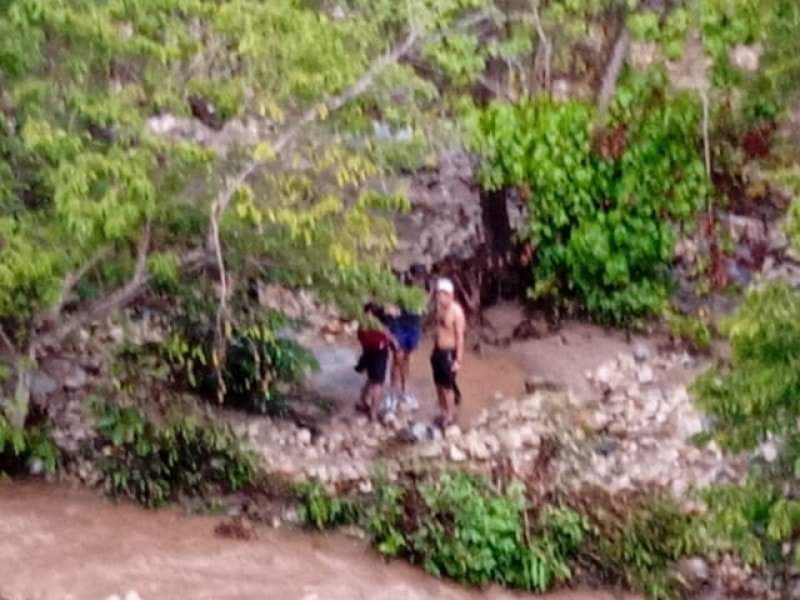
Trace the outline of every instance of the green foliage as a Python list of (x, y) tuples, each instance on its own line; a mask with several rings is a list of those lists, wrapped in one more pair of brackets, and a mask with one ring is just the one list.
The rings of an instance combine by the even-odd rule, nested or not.
[(671, 569), (681, 557), (698, 553), (705, 547), (704, 530), (699, 520), (685, 513), (671, 500), (658, 497), (635, 498), (630, 504), (608, 505), (603, 502), (588, 507), (590, 520), (594, 527), (584, 555), (599, 563), (599, 569), (608, 571), (637, 591), (654, 600), (666, 600), (680, 597)]
[(760, 566), (767, 562), (775, 562), (784, 560), (781, 547), (783, 543), (792, 540), (795, 532), (800, 528), (800, 501), (789, 499), (779, 492), (773, 484), (760, 478), (755, 478), (746, 484), (713, 487), (703, 491), (703, 496), (709, 510), (705, 520), (708, 525), (709, 537), (721, 551), (734, 552), (744, 562), (753, 566)]
[(256, 457), (243, 449), (231, 429), (207, 418), (191, 415), (181, 415), (156, 423), (136, 407), (123, 407), (107, 402), (96, 402), (93, 407), (97, 422), (97, 430), (103, 449), (97, 460), (105, 488), (110, 494), (128, 497), (148, 507), (155, 507), (183, 496), (197, 496), (205, 498), (211, 493), (236, 491), (252, 483), (257, 475)]
[(312, 354), (293, 339), (279, 335), (279, 331), (292, 325), (281, 315), (274, 313), (259, 314), (240, 324), (231, 331), (223, 365), (219, 371), (215, 368), (218, 359), (215, 352), (216, 308), (198, 289), (184, 295), (171, 322), (171, 332), (162, 350), (165, 358), (172, 369), (177, 381), (185, 383), (191, 388), (212, 397), (222, 392), (221, 400), (227, 404), (250, 411), (275, 415), (284, 413), (287, 407), (285, 393), (319, 366)]
[(22, 471), (34, 462), (39, 462), (45, 472), (54, 472), (60, 463), (60, 454), (58, 449), (46, 429), (38, 425), (27, 427), (23, 429), (12, 426), (4, 416), (0, 414), (0, 473), (8, 472), (12, 474)]
[[(121, 298), (114, 292), (134, 275), (137, 252), (149, 238), (146, 282), (171, 295), (208, 243), (210, 209), (234, 174), (254, 158), (263, 163), (240, 185), (219, 224), (227, 271), (246, 280), (277, 265), (297, 286), (317, 288), (349, 305), (359, 304), (352, 291), (367, 269), (386, 284), (377, 291), (394, 291), (385, 261), (395, 239), (387, 216), (398, 202), (374, 202), (375, 194), (362, 194), (368, 183), (395, 166), (412, 165), (428, 140), (416, 137), (395, 155), (372, 160), (368, 134), (354, 140), (352, 117), (378, 105), (389, 119), (422, 134), (438, 118), (436, 88), (409, 66), (390, 61), (373, 70), (365, 84), (353, 87), (380, 56), (393, 49), (413, 27), (424, 47), (427, 36), (485, 4), (476, 0), (399, 5), (371, 0), (354, 0), (341, 7), (348, 18), (339, 18), (319, 4), (249, 0), (112, 1), (99, 3), (82, 0), (18, 0), (0, 5), (0, 59), (4, 89), (0, 136), (0, 317), (11, 338), (23, 348), (41, 331), (42, 316), (66, 299), (66, 311), (106, 305), (91, 301)], [(232, 117), (260, 121), (264, 140), (224, 148), (160, 133), (150, 118), (172, 116), (200, 119), (216, 130)], [(468, 41), (449, 51), (430, 51), (446, 63), (470, 46)]]
[(318, 530), (323, 530), (356, 523), (359, 517), (359, 510), (357, 505), (350, 500), (329, 494), (322, 485), (316, 482), (310, 482), (299, 485), (295, 490), (295, 495), (299, 501), (300, 517), (301, 521)]
[(369, 528), (378, 549), (387, 555), (403, 555), (422, 564), (427, 571), (438, 576), (444, 575), (472, 585), (482, 585), (494, 582), (513, 587), (541, 591), (570, 577), (569, 559), (580, 545), (586, 532), (586, 524), (580, 516), (566, 508), (552, 507), (544, 508), (528, 529), (525, 514), (528, 510), (521, 487), (513, 486), (503, 493), (492, 490), (483, 481), (466, 474), (445, 474), (439, 478), (416, 487), (402, 489), (386, 484), (378, 488), (376, 505), (370, 513)]
[(685, 315), (669, 310), (665, 316), (671, 335), (689, 345), (697, 351), (706, 352), (710, 349), (713, 339), (713, 335), (711, 325), (702, 318)]
[(619, 322), (660, 311), (667, 296), (667, 268), (672, 257), (674, 240), (673, 223), (688, 220), (702, 204), (709, 188), (697, 146), (698, 113), (694, 102), (689, 96), (664, 99), (659, 85), (646, 80), (634, 80), (618, 92), (611, 125), (592, 140), (593, 109), (577, 101), (559, 103), (538, 99), (515, 105), (495, 104), (480, 115), (473, 127), (474, 143), (484, 158), (483, 183), (489, 188), (524, 185), (530, 189), (530, 224), (527, 236), (536, 248), (534, 296), (554, 298), (564, 302), (576, 299), (597, 319)]
[(751, 290), (737, 312), (725, 326), (731, 346), (730, 364), (713, 367), (698, 378), (693, 387), (700, 407), (714, 418), (714, 427), (712, 433), (723, 447), (735, 451), (752, 448), (766, 439), (769, 434), (791, 436), (796, 435), (796, 422), (800, 414), (800, 375), (796, 367), (800, 351), (800, 293), (783, 283), (771, 283)]

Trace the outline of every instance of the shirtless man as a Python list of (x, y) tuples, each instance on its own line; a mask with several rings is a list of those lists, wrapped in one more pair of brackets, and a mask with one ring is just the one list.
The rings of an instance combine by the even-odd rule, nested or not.
[(465, 315), (463, 309), (454, 299), (454, 285), (449, 279), (439, 279), (435, 289), (435, 331), (434, 348), (431, 358), (431, 364), (441, 413), (436, 422), (443, 429), (456, 421), (456, 406), (460, 401), (460, 392), (456, 383), (456, 376), (461, 366), (464, 353)]

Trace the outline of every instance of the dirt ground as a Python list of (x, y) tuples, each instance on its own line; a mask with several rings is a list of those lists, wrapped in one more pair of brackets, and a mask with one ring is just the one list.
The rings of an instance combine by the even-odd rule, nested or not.
[[(539, 375), (562, 384), (581, 397), (593, 394), (585, 374), (622, 352), (630, 352), (635, 345), (642, 343), (654, 350), (659, 340), (636, 336), (629, 338), (622, 332), (575, 321), (565, 322), (558, 332), (548, 332), (543, 323), (538, 326), (541, 336), (521, 341), (513, 341), (505, 347), (483, 344), (479, 353), (468, 347), (458, 381), (464, 398), (458, 418), (462, 427), (469, 425), (480, 412), (501, 397), (517, 397), (524, 393), (526, 379), (532, 375)], [(351, 413), (364, 379), (352, 369), (359, 357), (356, 342), (346, 343), (339, 341), (330, 344), (320, 341), (313, 347), (321, 365), (321, 372), (311, 381), (315, 389), (335, 402), (340, 412)], [(420, 401), (419, 419), (432, 420), (437, 413), (437, 403), (429, 361), (432, 345), (429, 334), (412, 357), (410, 389)], [(494, 335), (501, 338), (509, 337), (524, 315), (518, 305), (502, 304), (486, 311), (485, 316)], [(677, 374), (678, 378), (688, 378), (688, 374)]]

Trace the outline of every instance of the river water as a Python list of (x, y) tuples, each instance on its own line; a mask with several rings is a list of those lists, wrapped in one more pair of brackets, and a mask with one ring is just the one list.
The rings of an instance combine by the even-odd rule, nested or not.
[[(134, 589), (142, 600), (352, 600), (419, 600), (423, 599), (462, 600), (483, 598), (494, 600), (531, 597), (494, 589), (482, 591), (469, 590), (428, 576), (420, 570), (399, 561), (385, 562), (363, 542), (340, 535), (315, 535), (285, 530), (258, 529), (258, 539), (246, 541), (217, 537), (213, 531), (220, 519), (213, 517), (186, 516), (175, 510), (148, 511), (126, 503), (111, 503), (86, 490), (39, 483), (1, 483), (0, 488), (0, 596), (5, 600), (105, 600), (115, 593), (121, 598)], [(621, 596), (603, 592), (569, 592), (542, 596), (548, 600), (612, 600)]]

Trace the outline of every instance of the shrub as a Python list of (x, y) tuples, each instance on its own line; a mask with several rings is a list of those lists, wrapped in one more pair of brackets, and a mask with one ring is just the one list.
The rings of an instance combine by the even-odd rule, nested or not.
[(701, 375), (693, 385), (699, 406), (712, 417), (714, 425), (711, 433), (724, 448), (736, 451), (753, 448), (770, 435), (796, 437), (796, 422), (800, 414), (800, 373), (797, 368), (797, 361), (800, 356), (800, 293), (781, 283), (773, 283), (751, 290), (736, 314), (725, 324), (731, 347), (731, 356), (728, 364), (719, 364)]
[(672, 573), (672, 566), (682, 557), (700, 552), (703, 547), (704, 531), (699, 520), (681, 510), (672, 500), (657, 496), (641, 496), (629, 498), (590, 498), (585, 503), (586, 516), (592, 524), (592, 532), (581, 553), (583, 559), (593, 565), (593, 570), (605, 574), (604, 578), (618, 581), (654, 600), (666, 600), (679, 597), (679, 591)]
[(357, 522), (359, 517), (359, 508), (355, 502), (328, 493), (322, 485), (316, 482), (307, 482), (296, 487), (295, 493), (300, 505), (300, 520), (307, 525), (320, 530), (328, 529)]
[(0, 473), (18, 473), (38, 463), (45, 472), (55, 472), (60, 460), (60, 454), (47, 429), (40, 425), (33, 425), (21, 429), (11, 425), (4, 416), (0, 415)]
[(620, 89), (609, 127), (592, 133), (594, 114), (592, 106), (578, 101), (560, 102), (537, 98), (516, 105), (494, 104), (481, 113), (473, 128), (475, 144), (484, 158), (483, 185), (490, 189), (516, 185), (529, 190), (530, 227), (523, 233), (536, 248), (534, 297), (548, 297), (571, 306), (576, 301), (598, 320), (620, 322), (661, 311), (668, 294), (668, 268), (673, 255), (674, 225), (693, 216), (707, 194), (708, 184), (697, 143), (697, 106), (688, 96), (665, 98), (659, 81), (635, 80)]
[(148, 507), (154, 507), (182, 496), (207, 497), (210, 493), (236, 491), (253, 482), (257, 473), (256, 457), (241, 448), (231, 429), (207, 418), (191, 415), (182, 415), (157, 423), (146, 417), (140, 409), (133, 407), (123, 407), (105, 402), (97, 402), (94, 406), (100, 442), (106, 446), (97, 460), (106, 488), (112, 495), (126, 496)]
[(528, 527), (528, 509), (521, 486), (516, 485), (503, 492), (492, 490), (484, 481), (466, 474), (447, 474), (422, 484), (399, 488), (385, 484), (379, 486), (375, 505), (370, 513), (369, 529), (379, 550), (387, 555), (403, 555), (420, 564), (429, 572), (438, 576), (444, 575), (471, 585), (499, 583), (507, 586), (540, 591), (547, 589), (556, 581), (564, 581), (570, 577), (569, 558), (581, 544), (586, 528), (585, 520), (567, 508), (549, 507), (542, 509)]
[(715, 486), (703, 491), (703, 496), (709, 509), (706, 519), (710, 536), (720, 550), (734, 553), (747, 564), (756, 566), (783, 561), (782, 544), (791, 540), (800, 525), (800, 501), (790, 499), (779, 492), (774, 484), (761, 478), (753, 478), (749, 483), (742, 485)]
[(184, 382), (191, 388), (208, 396), (218, 397), (221, 392), (223, 402), (242, 409), (263, 414), (282, 414), (287, 407), (283, 390), (300, 382), (306, 374), (319, 367), (312, 354), (292, 339), (278, 335), (278, 331), (292, 324), (278, 313), (266, 313), (252, 319), (249, 325), (241, 324), (231, 332), (223, 367), (218, 371), (215, 366), (217, 360), (214, 349), (215, 326), (214, 322), (215, 306), (204, 299), (187, 296), (181, 305), (170, 336), (163, 349), (177, 379)]

